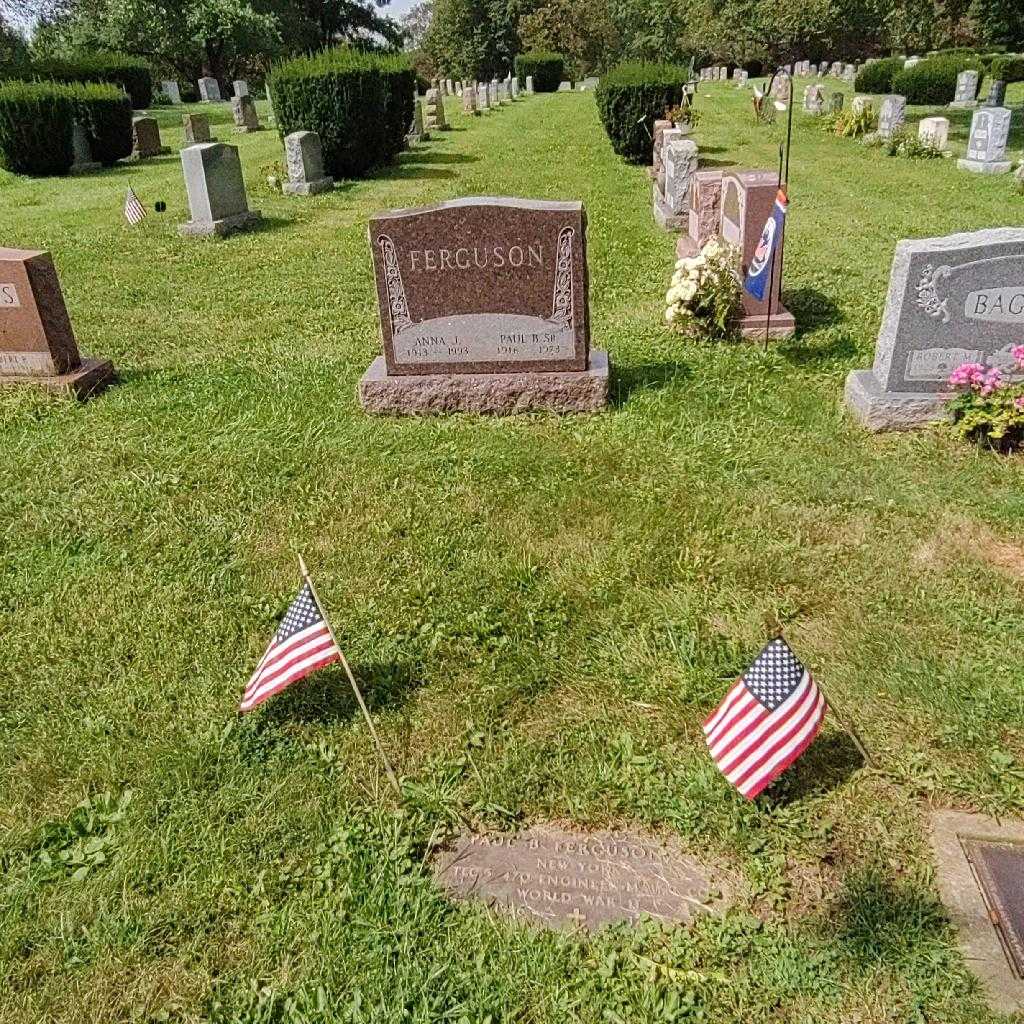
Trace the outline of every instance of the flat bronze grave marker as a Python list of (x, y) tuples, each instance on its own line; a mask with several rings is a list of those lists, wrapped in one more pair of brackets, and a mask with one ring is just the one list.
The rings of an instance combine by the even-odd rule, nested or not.
[(1011, 965), (1017, 977), (1024, 979), (1024, 844), (1018, 843), (964, 839), (964, 848), (973, 867)]
[(719, 874), (665, 841), (629, 832), (576, 833), (547, 827), (537, 827), (518, 834), (486, 835), (462, 834), (451, 850), (439, 855), (434, 865), (436, 878), (449, 893), (460, 898), (477, 898), (517, 916), (552, 928), (583, 927), (591, 931), (614, 921), (634, 922), (645, 916), (668, 922), (688, 922), (701, 913), (713, 912), (721, 904), (723, 884)]

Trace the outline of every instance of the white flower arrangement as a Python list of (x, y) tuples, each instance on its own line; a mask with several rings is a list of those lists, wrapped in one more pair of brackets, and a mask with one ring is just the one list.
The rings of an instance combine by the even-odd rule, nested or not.
[(740, 300), (740, 284), (737, 272), (738, 260), (735, 248), (711, 238), (696, 256), (679, 260), (676, 264), (670, 287), (665, 296), (666, 307), (665, 320), (670, 327), (681, 332), (696, 331), (712, 337), (726, 337)]

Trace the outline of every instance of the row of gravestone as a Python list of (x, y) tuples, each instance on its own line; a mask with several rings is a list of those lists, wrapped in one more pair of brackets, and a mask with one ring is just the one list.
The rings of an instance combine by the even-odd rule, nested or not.
[[(211, 77), (204, 77), (199, 79), (197, 84), (200, 100), (204, 102), (222, 102), (222, 95), (218, 79)], [(172, 105), (179, 105), (183, 103), (179, 83), (175, 80), (163, 80), (160, 84), (160, 91)], [(232, 84), (233, 97), (249, 96), (249, 88), (246, 80), (235, 80)]]
[[(818, 66), (812, 65), (810, 61), (798, 61), (783, 66), (782, 68), (789, 76), (811, 76), (840, 78), (852, 83), (857, 73), (857, 64), (847, 64), (837, 61), (830, 63), (826, 61)], [(730, 78), (729, 68), (725, 66), (711, 66), (700, 69), (699, 81), (724, 81)], [(731, 79), (741, 85), (748, 81), (749, 75), (744, 68), (734, 67), (731, 74)]]

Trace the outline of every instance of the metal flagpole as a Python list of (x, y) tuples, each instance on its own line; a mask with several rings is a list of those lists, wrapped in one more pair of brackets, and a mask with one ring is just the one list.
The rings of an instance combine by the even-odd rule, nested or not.
[[(772, 248), (771, 263), (769, 274), (768, 297), (768, 305), (766, 319), (766, 332), (764, 342), (764, 351), (767, 351), (769, 346), (771, 317), (774, 294), (773, 292), (775, 261), (778, 248), (776, 243)], [(783, 148), (780, 143), (779, 150), (778, 188), (781, 188), (783, 171)]]
[[(828, 709), (842, 728), (850, 737), (867, 765), (873, 768), (878, 767), (864, 745), (856, 731), (850, 723), (845, 713), (840, 710), (821, 684), (819, 680), (812, 675), (815, 685), (825, 700)], [(776, 631), (777, 637), (785, 641), (785, 637), (781, 628)]]
[(370, 732), (378, 753), (385, 768), (389, 780), (397, 795), (401, 796), (401, 789), (394, 771), (387, 757), (356, 681), (341, 647), (338, 643), (329, 620), (322, 606), (301, 554), (298, 556), (302, 576), (308, 586), (319, 611), (338, 652), (344, 669)]

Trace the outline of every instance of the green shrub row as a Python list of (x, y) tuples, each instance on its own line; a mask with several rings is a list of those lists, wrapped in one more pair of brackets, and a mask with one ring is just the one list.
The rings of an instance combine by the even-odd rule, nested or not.
[(898, 72), (902, 71), (905, 58), (901, 57), (892, 57), (870, 61), (861, 68), (856, 76), (854, 85), (856, 92), (875, 94), (888, 94), (893, 92), (893, 78)]
[(117, 54), (96, 53), (92, 54), (82, 54), (71, 59), (41, 59), (27, 63), (11, 65), (0, 69), (0, 79), (40, 80), (72, 83), (103, 82), (122, 87), (130, 97), (132, 108), (145, 109), (151, 105), (153, 94), (152, 72), (148, 64), (141, 59)]
[(1024, 54), (1007, 54), (1003, 55), (994, 55), (989, 68), (989, 73), (992, 79), (1005, 81), (1007, 84), (1024, 81)]
[(514, 63), (515, 73), (521, 87), (525, 89), (527, 77), (532, 76), (534, 92), (556, 92), (565, 75), (565, 59), (563, 55), (555, 52), (531, 51), (517, 56)]
[(85, 127), (94, 160), (108, 166), (132, 153), (132, 109), (129, 101), (118, 88), (111, 85), (13, 81), (0, 82), (0, 166), (15, 173), (40, 176), (67, 174), (73, 163), (73, 130), (76, 120)]
[(360, 178), (377, 166), (392, 161), (405, 144), (405, 137), (412, 120), (416, 75), (409, 61), (402, 56), (374, 54), (343, 47), (296, 59), (274, 66), (268, 79), (275, 117), (282, 136), (301, 129), (319, 133), (327, 173), (339, 178)]
[(971, 69), (978, 71), (979, 81), (984, 73), (984, 67), (976, 55), (949, 55), (926, 58), (909, 69), (901, 69), (893, 76), (890, 91), (906, 97), (908, 104), (923, 105), (946, 105), (955, 98), (957, 76), (963, 71)]
[(679, 65), (625, 63), (614, 68), (601, 78), (595, 94), (599, 114), (616, 153), (633, 162), (650, 162), (652, 155), (652, 138), (654, 121), (663, 117), (667, 109), (680, 105), (688, 76), (688, 68)]

